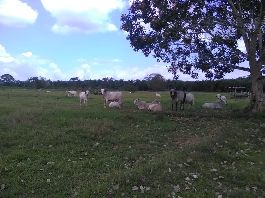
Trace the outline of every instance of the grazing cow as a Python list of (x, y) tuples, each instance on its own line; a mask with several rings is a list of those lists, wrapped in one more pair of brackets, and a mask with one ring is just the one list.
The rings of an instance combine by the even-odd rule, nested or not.
[(67, 95), (70, 96), (77, 96), (77, 94), (78, 96), (77, 91), (72, 91), (74, 90), (70, 91), (66, 91)]
[(194, 105), (195, 99), (193, 94), (191, 93), (186, 93), (186, 97), (185, 104), (190, 104), (191, 106)]
[(90, 92), (88, 90), (84, 92), (85, 91), (83, 91), (79, 93), (80, 103), (80, 107), (82, 104), (82, 103), (86, 105), (88, 97), (88, 96)]
[(113, 101), (120, 103), (118, 104), (122, 105), (122, 92), (118, 91), (108, 91), (104, 89), (101, 89), (102, 95), (103, 95), (104, 103), (104, 108), (106, 108), (106, 104), (107, 106), (109, 102), (115, 102)]
[(175, 109), (177, 112), (177, 108), (179, 102), (180, 104), (180, 108), (178, 109), (183, 110), (184, 110), (184, 105), (186, 101), (186, 92), (184, 91), (180, 91), (173, 89), (171, 89), (170, 92), (170, 96), (172, 100), (172, 102), (171, 107), (173, 111), (174, 106), (175, 104)]

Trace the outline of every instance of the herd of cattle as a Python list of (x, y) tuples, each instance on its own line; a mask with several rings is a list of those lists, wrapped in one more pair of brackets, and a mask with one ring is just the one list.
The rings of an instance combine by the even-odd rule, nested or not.
[[(175, 109), (177, 111), (179, 105), (179, 110), (184, 110), (185, 103), (192, 106), (195, 102), (195, 98), (193, 94), (189, 92), (177, 90), (175, 89), (171, 89), (169, 93), (169, 94), (171, 98), (171, 109)], [(113, 108), (121, 108), (123, 103), (122, 98), (123, 100), (123, 95), (121, 91), (109, 91), (105, 89), (101, 89), (101, 93), (104, 101), (104, 108), (108, 107)], [(148, 102), (141, 100), (138, 98), (134, 100), (134, 105), (140, 110), (147, 110), (155, 112), (159, 112), (163, 110), (162, 106), (160, 102), (161, 95), (158, 93), (155, 94), (156, 98), (153, 102)], [(225, 96), (218, 94), (216, 96), (218, 100), (216, 101), (218, 102), (208, 103), (204, 103), (201, 108), (212, 109), (221, 109), (227, 104), (227, 100), (226, 96)], [(80, 107), (82, 104), (86, 104), (90, 95), (90, 93), (87, 89), (87, 91), (83, 91), (79, 92), (75, 91), (67, 91), (66, 90), (67, 96), (79, 96), (80, 102)]]

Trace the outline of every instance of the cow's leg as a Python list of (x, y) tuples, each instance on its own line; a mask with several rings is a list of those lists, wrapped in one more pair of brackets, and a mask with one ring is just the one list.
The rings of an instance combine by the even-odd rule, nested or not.
[(120, 99), (117, 101), (119, 104), (121, 108), (123, 106), (122, 99)]
[(104, 100), (104, 108), (106, 108), (106, 106), (107, 100)]

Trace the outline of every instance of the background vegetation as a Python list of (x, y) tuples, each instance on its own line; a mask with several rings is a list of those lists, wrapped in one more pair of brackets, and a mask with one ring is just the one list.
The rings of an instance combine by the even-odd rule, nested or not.
[(154, 73), (147, 76), (142, 80), (116, 80), (112, 78), (106, 78), (95, 80), (87, 80), (81, 81), (78, 77), (72, 78), (68, 81), (54, 81), (48, 80), (43, 77), (30, 77), (28, 80), (24, 81), (15, 80), (11, 75), (7, 77), (8, 74), (2, 75), (0, 78), (0, 86), (8, 86), (30, 88), (35, 88), (39, 89), (43, 88), (52, 89), (72, 89), (76, 90), (81, 89), (89, 89), (93, 92), (97, 93), (101, 88), (105, 88), (114, 90), (137, 91), (164, 91), (173, 88), (183, 89), (184, 88), (189, 91), (202, 91), (211, 92), (215, 91), (222, 92), (228, 92), (228, 87), (239, 86), (243, 86), (250, 90), (251, 82), (249, 78), (242, 78), (222, 80), (215, 80), (193, 81), (170, 80), (166, 80), (162, 75)]

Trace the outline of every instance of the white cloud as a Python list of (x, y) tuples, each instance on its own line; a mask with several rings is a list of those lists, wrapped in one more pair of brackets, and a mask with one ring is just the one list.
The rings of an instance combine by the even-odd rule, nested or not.
[[(80, 66), (73, 70), (74, 75), (68, 77), (78, 76), (81, 80), (94, 79), (101, 79), (107, 77), (111, 77), (115, 79), (133, 80), (138, 79), (142, 80), (145, 77), (150, 74), (155, 73), (161, 74), (166, 79), (173, 80), (173, 74), (169, 73), (167, 67), (161, 63), (157, 63), (152, 65), (146, 66), (135, 66), (126, 64), (121, 60), (112, 59), (114, 60), (105, 61), (99, 60), (93, 61), (89, 61), (85, 62), (83, 59)], [(198, 79), (193, 79), (189, 74), (178, 73), (179, 77), (179, 80), (188, 81), (202, 80), (206, 80), (205, 74), (200, 71), (196, 71), (198, 72)], [(240, 77), (245, 77), (249, 75), (249, 73), (244, 71), (239, 70), (235, 70), (234, 72), (229, 73), (224, 76), (225, 79), (234, 79)], [(247, 67), (248, 63), (244, 63), (240, 66)]]
[(91, 66), (89, 64), (85, 63), (86, 64), (81, 64), (79, 68), (78, 67), (74, 73), (74, 76), (76, 77), (80, 77), (78, 78), (82, 80), (90, 79), (91, 73)]
[(114, 58), (112, 61), (116, 63), (119, 63), (123, 61), (117, 58)]
[(233, 72), (229, 73), (225, 75), (225, 79), (235, 79), (239, 77), (247, 77), (249, 74), (249, 72), (244, 71), (240, 70), (236, 70)]
[[(227, 79), (234, 79), (240, 77), (247, 77), (250, 73), (246, 71), (238, 70), (234, 70), (233, 72), (229, 73), (226, 74), (224, 78)], [(247, 61), (240, 63), (241, 68), (242, 67), (249, 68), (249, 62)]]
[[(158, 73), (165, 77), (165, 79), (173, 79), (173, 74), (169, 73), (167, 67), (163, 63), (159, 63), (151, 64), (148, 66), (141, 66), (129, 65), (125, 64), (123, 60), (115, 58), (108, 60), (103, 60), (98, 58), (93, 60), (87, 60), (83, 58), (79, 58), (76, 62), (81, 65), (73, 69), (72, 74), (74, 75), (68, 77), (78, 76), (81, 80), (92, 79), (101, 79), (107, 77), (117, 79), (132, 80), (139, 79), (141, 80), (148, 75), (154, 73)], [(198, 70), (198, 79), (193, 79), (190, 75), (179, 73), (179, 80), (187, 81), (202, 80), (206, 80), (205, 74)], [(238, 70), (236, 70), (233, 72), (225, 75), (225, 79), (242, 77), (247, 75), (249, 73)], [(244, 63), (244, 65), (240, 65), (246, 67), (247, 63)]]
[[(77, 59), (80, 64), (80, 66), (73, 69), (71, 73), (75, 74), (72, 76), (78, 76), (81, 80), (90, 79), (101, 79), (107, 77), (111, 77), (115, 79), (120, 79), (129, 80), (142, 79), (148, 75), (149, 74), (154, 73), (158, 73), (162, 75), (167, 79), (173, 79), (173, 76), (170, 72), (169, 74), (166, 66), (161, 64), (150, 65), (146, 67), (135, 66), (131, 65), (125, 65), (125, 63), (121, 60), (117, 58), (115, 58), (108, 60), (95, 59), (93, 60), (87, 60), (83, 58)], [(192, 78), (188, 75), (181, 75), (182, 80), (192, 80)]]
[(0, 44), (0, 64), (1, 62), (4, 63), (9, 63), (14, 61), (14, 57), (13, 57), (8, 53), (6, 51), (5, 47)]
[(36, 20), (38, 15), (37, 11), (33, 10), (28, 4), (19, 0), (1, 0), (0, 3), (0, 24), (11, 26), (17, 26), (15, 27), (24, 26), (29, 24), (33, 24)]
[(59, 34), (69, 34), (71, 32), (78, 32), (78, 29), (77, 29), (73, 27), (71, 27), (67, 25), (60, 25), (54, 24), (52, 27), (52, 31)]
[(125, 70), (120, 67), (115, 68), (114, 72), (115, 77), (119, 79), (120, 78), (130, 80), (139, 79), (143, 79), (148, 75), (154, 73), (158, 73), (165, 77), (167, 79), (172, 79), (173, 77), (173, 75), (168, 72), (166, 66), (157, 64), (155, 65), (151, 65), (147, 67), (143, 68), (142, 68), (138, 66), (129, 67), (126, 69)]
[(110, 31), (117, 31), (118, 29), (114, 24), (108, 23), (106, 27), (107, 30)]
[(63, 80), (67, 78), (67, 74), (64, 72), (62, 70), (59, 65), (56, 64), (52, 62), (50, 63), (49, 63), (48, 67), (48, 71), (46, 76), (42, 75), (40, 76), (43, 76), (48, 79), (55, 80)]
[(26, 80), (30, 77), (41, 76), (47, 78), (47, 79), (58, 80), (66, 79), (66, 74), (61, 70), (59, 66), (52, 62), (48, 60), (39, 57), (35, 55), (31, 52), (30, 51), (22, 53), (19, 56), (11, 55), (6, 51), (5, 47), (0, 44), (0, 75), (6, 74), (7, 73), (12, 75), (15, 79), (20, 80)]
[(62, 2), (57, 0), (41, 0), (44, 8), (56, 19), (56, 23), (52, 27), (52, 31), (56, 33), (63, 34), (68, 34), (72, 32), (86, 32), (84, 33), (96, 32), (115, 31), (119, 29), (111, 22), (110, 15), (113, 11), (122, 9), (126, 6), (125, 0), (95, 0), (97, 1), (89, 0), (70, 0)]
[[(173, 75), (167, 71), (167, 67), (161, 63), (156, 63), (152, 65), (146, 66), (140, 66), (128, 65), (123, 61), (117, 58), (115, 58), (108, 60), (103, 60), (98, 58), (93, 60), (88, 60), (81, 58), (76, 61), (77, 66), (72, 68), (71, 72), (64, 69), (57, 64), (51, 61), (37, 56), (33, 53), (29, 51), (22, 53), (18, 56), (12, 55), (6, 51), (5, 47), (0, 44), (0, 76), (7, 73), (12, 75), (15, 79), (20, 80), (26, 80), (30, 77), (41, 76), (47, 79), (56, 80), (68, 80), (72, 77), (78, 77), (82, 80), (93, 79), (101, 79), (107, 77), (112, 77), (116, 79), (132, 80), (139, 79), (141, 80), (149, 74), (158, 73), (162, 75), (167, 79), (173, 79)], [(227, 74), (225, 78), (235, 78), (248, 75), (248, 73), (242, 71), (236, 70), (234, 73)], [(180, 80), (194, 80), (188, 75), (180, 74)], [(199, 80), (205, 79), (204, 75), (199, 71)]]
[(22, 53), (22, 55), (28, 58), (32, 57), (32, 52), (29, 51), (27, 52)]

